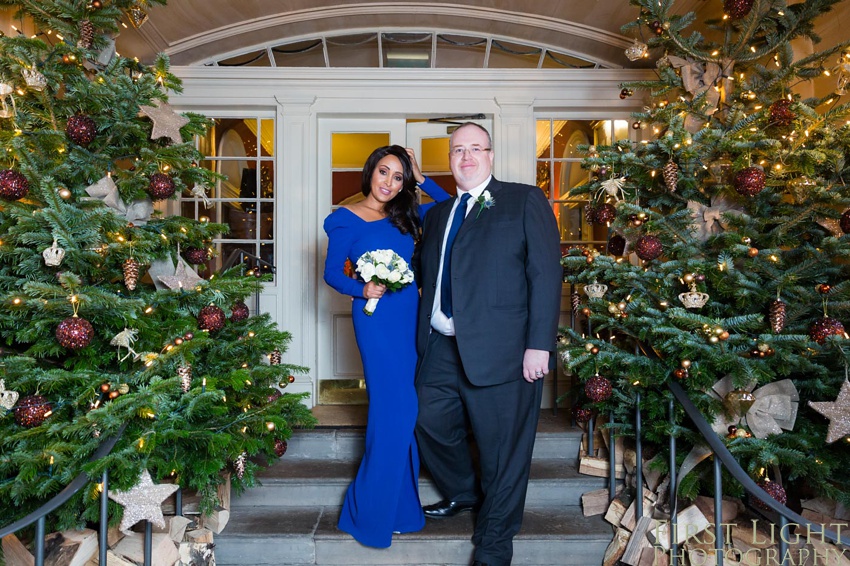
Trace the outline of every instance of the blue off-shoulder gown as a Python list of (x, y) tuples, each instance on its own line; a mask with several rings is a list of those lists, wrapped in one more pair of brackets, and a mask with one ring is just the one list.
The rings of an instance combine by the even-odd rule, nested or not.
[[(324, 229), (329, 238), (324, 274), (326, 283), (341, 293), (353, 296), (352, 315), (355, 334), (363, 365), (369, 403), (364, 455), (355, 479), (348, 488), (337, 526), (364, 545), (381, 548), (390, 547), (393, 532), (414, 532), (424, 528), (424, 517), (418, 493), (419, 457), (414, 431), (418, 410), (418, 403), (414, 385), (414, 376), (417, 357), (415, 337), (419, 293), (415, 283), (385, 294), (380, 300), (372, 316), (365, 315), (362, 310), (366, 302), (362, 295), (365, 282), (344, 275), (343, 268), (346, 258), (354, 264), (364, 252), (390, 248), (410, 264), (414, 248), (414, 237), (401, 233), (388, 219), (365, 221), (348, 209), (340, 208), (325, 218)], [(438, 203), (451, 196), (428, 178), (420, 187)], [(422, 205), (420, 211), (420, 219), (430, 205)]]

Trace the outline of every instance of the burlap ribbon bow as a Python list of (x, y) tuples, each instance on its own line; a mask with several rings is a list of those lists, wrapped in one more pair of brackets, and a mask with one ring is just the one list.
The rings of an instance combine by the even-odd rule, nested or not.
[(139, 225), (145, 225), (150, 218), (154, 209), (151, 199), (141, 199), (132, 201), (129, 205), (125, 204), (120, 195), (114, 182), (110, 176), (105, 176), (96, 183), (84, 189), (92, 198), (100, 200), (108, 207), (115, 211), (118, 215), (122, 216), (129, 222)]
[(692, 212), (693, 220), (692, 224), (695, 229), (695, 237), (701, 241), (705, 241), (712, 236), (720, 233), (728, 228), (728, 221), (724, 218), (724, 214), (728, 213), (738, 215), (743, 214), (743, 210), (734, 202), (721, 194), (716, 196), (711, 199), (711, 206), (707, 206), (697, 201), (688, 201), (687, 206)]
[[(721, 101), (730, 88), (729, 77), (731, 77), (734, 65), (734, 61), (730, 59), (723, 59), (720, 64), (713, 62), (704, 63), (674, 56), (668, 56), (671, 66), (680, 70), (680, 74), (685, 90), (694, 97), (705, 94), (705, 107), (702, 112), (709, 117), (716, 112)], [(687, 131), (694, 133), (703, 126), (704, 121), (696, 116), (690, 114), (686, 117), (684, 126)]]

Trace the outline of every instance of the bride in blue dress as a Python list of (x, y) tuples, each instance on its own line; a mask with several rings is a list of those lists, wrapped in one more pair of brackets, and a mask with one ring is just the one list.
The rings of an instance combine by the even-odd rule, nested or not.
[[(386, 286), (348, 277), (342, 268), (348, 259), (353, 265), (364, 252), (390, 248), (410, 264), (416, 242), (419, 238), (420, 219), (430, 205), (417, 205), (416, 178), (422, 178), (421, 187), (437, 203), (451, 196), (420, 173), (411, 152), (395, 145), (378, 148), (371, 154), (363, 168), (361, 190), (366, 199), (340, 208), (325, 218), (324, 229), (329, 239), (324, 274), (324, 281), (340, 293), (352, 296), (352, 315), (356, 339), (362, 360), (369, 403), (364, 455), (355, 479), (348, 488), (337, 526), (364, 545), (381, 548), (390, 547), (393, 533), (415, 532), (424, 528), (424, 517), (418, 493), (419, 457), (414, 432), (418, 409), (414, 378), (417, 356), (415, 344), (416, 319), (419, 294), (415, 283), (393, 292), (386, 292)], [(368, 317), (362, 309), (369, 298), (381, 298), (373, 314)]]

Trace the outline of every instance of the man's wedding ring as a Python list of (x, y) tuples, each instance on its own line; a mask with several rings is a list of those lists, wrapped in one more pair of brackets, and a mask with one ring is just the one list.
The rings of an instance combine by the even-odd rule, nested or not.
[(542, 371), (536, 371), (534, 376), (541, 377), (544, 375)]

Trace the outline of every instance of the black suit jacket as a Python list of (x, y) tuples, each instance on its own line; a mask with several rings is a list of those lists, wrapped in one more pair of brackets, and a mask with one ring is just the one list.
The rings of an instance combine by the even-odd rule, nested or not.
[[(451, 259), (453, 316), (457, 341), (465, 372), (474, 385), (493, 385), (522, 378), (523, 351), (528, 348), (551, 351), (550, 369), (554, 368), (554, 356), (560, 307), (562, 269), (560, 265), (560, 238), (551, 206), (540, 189), (534, 186), (497, 181), (494, 177), (487, 187), (494, 200), (494, 206), (484, 210), (477, 203), (467, 216), (456, 238)], [(438, 204), (425, 215), (421, 247), (418, 253), (418, 280), (422, 287), (417, 334), (417, 346), (421, 363), (426, 354), (433, 303), (439, 284), (437, 280), (442, 242), (454, 198)]]

